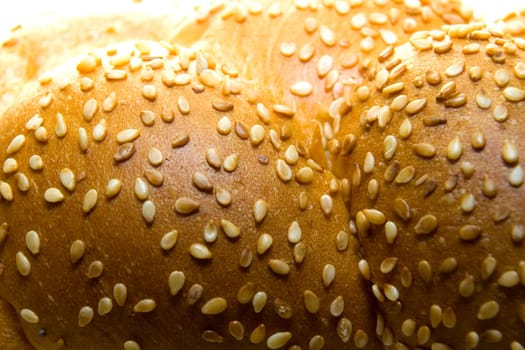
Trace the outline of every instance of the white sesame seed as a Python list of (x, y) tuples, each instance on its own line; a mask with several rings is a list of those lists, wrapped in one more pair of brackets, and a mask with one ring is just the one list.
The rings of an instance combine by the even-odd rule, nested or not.
[(322, 276), (323, 285), (328, 288), (334, 282), (336, 274), (336, 269), (334, 265), (330, 264), (327, 264), (323, 267)]
[(302, 231), (300, 226), (298, 222), (297, 221), (293, 221), (290, 225), (288, 229), (288, 233), (287, 235), (289, 242), (294, 244), (299, 242), (301, 240), (302, 236)]
[(39, 323), (39, 317), (34, 311), (30, 309), (24, 308), (25, 309), (21, 309), (20, 314), (21, 318), (26, 322), (34, 324)]
[(260, 223), (264, 220), (267, 214), (268, 208), (266, 201), (262, 199), (258, 199), (254, 204), (254, 208), (253, 209), (255, 222), (259, 224)]
[(75, 264), (84, 256), (85, 250), (85, 244), (84, 242), (80, 240), (76, 240), (71, 244), (70, 251), (70, 261), (74, 264)]
[(220, 85), (223, 81), (223, 79), (219, 72), (216, 71), (211, 69), (205, 69), (200, 73), (199, 77), (201, 82), (205, 85), (211, 87), (216, 87)]
[(506, 99), (511, 102), (519, 102), (525, 100), (525, 90), (514, 87), (508, 87), (504, 89), (503, 94)]
[(520, 187), (524, 182), (525, 178), (525, 174), (521, 165), (516, 165), (511, 171), (508, 178), (511, 185), (515, 187)]
[(87, 214), (88, 213), (92, 211), (96, 205), (98, 198), (98, 194), (96, 190), (95, 189), (91, 189), (87, 191), (84, 197), (82, 208), (82, 211)]
[(171, 250), (175, 245), (177, 241), (178, 235), (178, 231), (176, 230), (171, 230), (163, 235), (161, 239), (160, 244), (161, 249), (166, 250)]
[(20, 191), (25, 192), (29, 190), (30, 188), (30, 183), (28, 178), (24, 173), (18, 172), (15, 176), (16, 185)]
[(97, 142), (103, 142), (107, 135), (107, 123), (105, 119), (101, 119), (99, 123), (94, 127), (93, 132), (93, 139)]
[(63, 201), (64, 200), (64, 196), (60, 190), (56, 188), (52, 187), (53, 188), (48, 188), (44, 193), (44, 198), (47, 202), (52, 203), (58, 203)]
[(197, 259), (202, 260), (210, 259), (212, 258), (212, 254), (210, 250), (204, 245), (199, 243), (192, 243), (189, 249), (191, 256)]
[(258, 291), (253, 295), (252, 304), (253, 308), (256, 313), (261, 313), (265, 306), (266, 306), (268, 298), (266, 293), (263, 291)]
[(139, 200), (143, 201), (147, 199), (149, 195), (149, 191), (147, 182), (142, 179), (141, 177), (137, 178), (136, 177), (134, 191), (136, 196)]
[(237, 167), (239, 163), (239, 153), (234, 153), (229, 155), (224, 159), (223, 164), (223, 169), (228, 172), (234, 172)]
[(190, 107), (189, 102), (187, 98), (183, 96), (179, 96), (177, 103), (178, 108), (181, 113), (181, 114), (186, 115), (190, 112)]
[(30, 252), (34, 255), (35, 255), (39, 254), (41, 245), (40, 238), (39, 234), (35, 231), (32, 230), (27, 232), (26, 237), (26, 245)]
[(98, 314), (102, 316), (110, 313), (113, 307), (113, 304), (112, 299), (111, 299), (108, 297), (104, 297), (99, 300), (97, 311), (98, 309)]
[(17, 269), (20, 274), (25, 277), (29, 275), (31, 272), (31, 265), (28, 259), (25, 255), (24, 253), (20, 251), (16, 253), (16, 263)]
[(200, 207), (200, 203), (195, 200), (191, 198), (185, 197), (179, 197), (175, 202), (174, 210), (179, 214), (184, 215), (190, 215), (198, 211)]
[(106, 189), (105, 196), (108, 198), (112, 198), (114, 197), (120, 192), (122, 185), (121, 181), (118, 179), (110, 179), (108, 182)]
[(72, 191), (75, 189), (76, 183), (76, 179), (75, 175), (72, 170), (68, 168), (65, 168), (61, 170), (59, 174), (59, 178), (61, 183), (67, 190)]
[(221, 219), (220, 223), (223, 230), (227, 237), (232, 238), (236, 238), (240, 236), (241, 231), (239, 227), (230, 221), (229, 220)]
[(163, 161), (163, 155), (161, 151), (157, 148), (156, 147), (152, 147), (149, 152), (148, 155), (148, 159), (150, 163), (154, 166), (159, 166)]
[(307, 311), (310, 313), (314, 314), (318, 312), (320, 308), (320, 302), (319, 298), (316, 294), (309, 290), (305, 290), (303, 294), (304, 294), (304, 303)]
[(151, 299), (142, 299), (134, 305), (133, 310), (134, 312), (139, 313), (147, 313), (151, 312), (155, 310), (157, 305), (156, 304), (155, 300)]
[(499, 312), (500, 308), (499, 304), (496, 301), (492, 300), (482, 304), (479, 308), (477, 315), (478, 320), (487, 320), (496, 317)]
[(82, 152), (86, 152), (88, 148), (88, 138), (86, 129), (85, 129), (81, 127), (78, 130), (78, 134), (79, 140), (78, 138), (79, 146), (79, 147)]
[(79, 327), (86, 327), (92, 321), (94, 316), (94, 312), (92, 308), (88, 306), (85, 306), (80, 309), (78, 316), (78, 323)]
[(117, 303), (117, 305), (122, 307), (126, 303), (127, 297), (127, 288), (124, 284), (120, 283), (118, 283), (114, 285), (113, 292), (113, 296), (115, 300)]
[(140, 136), (140, 130), (136, 129), (126, 129), (121, 131), (116, 135), (116, 139), (118, 143), (122, 144), (134, 141), (136, 139)]
[(216, 315), (221, 313), (225, 311), (228, 305), (226, 299), (225, 299), (221, 297), (214, 297), (206, 302), (201, 308), (201, 312), (205, 315)]
[(46, 127), (40, 126), (34, 132), (35, 139), (39, 142), (43, 143), (47, 143), (48, 141), (48, 135)]
[(516, 286), (520, 283), (520, 278), (519, 274), (515, 271), (510, 270), (512, 271), (507, 271), (501, 274), (499, 278), (498, 279), (498, 284), (501, 286), (509, 288)]
[(290, 265), (284, 261), (280, 259), (270, 259), (268, 263), (268, 266), (275, 274), (280, 275), (288, 275), (290, 271)]
[(170, 290), (171, 295), (173, 296), (177, 295), (182, 288), (183, 288), (185, 281), (185, 275), (183, 272), (179, 271), (174, 271), (170, 273), (168, 281), (168, 285)]
[(39, 128), (42, 124), (43, 123), (43, 119), (39, 114), (35, 114), (26, 122), (25, 127), (27, 130), (31, 130), (34, 131)]
[(104, 266), (102, 262), (98, 260), (94, 260), (89, 266), (86, 275), (89, 279), (92, 279), (97, 278), (101, 276), (104, 270)]
[(260, 144), (264, 139), (265, 135), (265, 131), (264, 127), (258, 124), (256, 124), (250, 128), (250, 132), (249, 136), (251, 144), (256, 146)]
[(313, 92), (313, 88), (312, 84), (306, 81), (300, 81), (295, 83), (291, 86), (290, 91), (295, 95), (300, 97), (304, 97), (309, 95)]
[(7, 148), (6, 153), (9, 155), (13, 154), (17, 152), (22, 148), (25, 143), (26, 139), (24, 135), (20, 134), (20, 135), (15, 136), (11, 141)]
[(320, 206), (320, 207), (323, 213), (327, 217), (331, 215), (333, 207), (333, 200), (331, 196), (327, 194), (322, 194), (319, 200)]
[(292, 337), (292, 333), (290, 332), (277, 332), (268, 337), (268, 338), (266, 342), (267, 347), (270, 349), (278, 349), (285, 346), (290, 340)]
[(11, 185), (10, 186), (7, 182), (1, 181), (0, 182), (0, 193), (1, 197), (7, 201), (13, 201), (14, 199), (14, 194)]
[(3, 172), (6, 174), (11, 174), (17, 171), (18, 169), (18, 162), (13, 158), (8, 158), (4, 161), (3, 168)]
[(142, 214), (145, 221), (149, 224), (153, 222), (156, 214), (156, 208), (154, 203), (150, 200), (146, 200), (143, 204), (142, 209)]
[(98, 102), (94, 99), (89, 99), (89, 100), (85, 102), (83, 109), (83, 116), (85, 120), (89, 122), (89, 121), (93, 120), (93, 119), (95, 115), (98, 111)]

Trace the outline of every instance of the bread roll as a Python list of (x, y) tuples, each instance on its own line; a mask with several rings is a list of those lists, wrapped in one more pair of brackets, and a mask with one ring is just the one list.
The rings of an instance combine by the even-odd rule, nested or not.
[[(0, 100), (0, 115), (16, 100), (25, 83), (36, 80), (47, 71), (54, 68), (79, 55), (94, 49), (116, 44), (122, 41), (133, 39), (154, 40), (165, 40), (174, 29), (178, 26), (188, 9), (177, 2), (170, 3), (119, 1), (115, 0), (109, 3), (99, 0), (93, 0), (88, 2), (70, 3), (59, 2), (55, 4), (46, 1), (44, 5), (34, 4), (33, 7), (45, 7), (41, 16), (29, 16), (38, 10), (32, 9), (24, 16), (19, 16), (20, 23), (14, 22), (14, 18), (9, 19), (15, 26), (5, 33), (0, 31)], [(162, 5), (167, 11), (153, 10)], [(1, 24), (0, 29), (5, 29), (6, 22)]]
[[(331, 121), (337, 118), (330, 103), (335, 98), (341, 97), (347, 102), (355, 86), (361, 83), (369, 71), (371, 58), (389, 51), (395, 46), (405, 42), (414, 31), (439, 27), (448, 23), (463, 23), (472, 19), (472, 11), (458, 1), (445, 1), (437, 0), (409, 2), (391, 0), (323, 1), (265, 1), (256, 2), (248, 1), (232, 1), (216, 7), (200, 7), (194, 17), (189, 19), (173, 37), (174, 41), (197, 47), (218, 57), (256, 85), (259, 97), (275, 110), (281, 111), (280, 115), (285, 118), (293, 117), (295, 128), (302, 133), (301, 138), (314, 157), (320, 162), (324, 161), (324, 154), (319, 154), (323, 146), (315, 142), (326, 133), (330, 134), (338, 130), (331, 130)], [(348, 112), (351, 107), (341, 102), (339, 108), (342, 114)]]
[(279, 119), (264, 106), (246, 98), (242, 79), (228, 76), (222, 63), (189, 50), (142, 41), (86, 56), (54, 73), (23, 101), (13, 106), (0, 121), (3, 170), (0, 185), (1, 249), (0, 296), (17, 310), (27, 337), (36, 349), (252, 349), (278, 348), (329, 349), (380, 348), (380, 342), (375, 335), (376, 317), (364, 280), (358, 272), (358, 241), (350, 233), (348, 212), (345, 207), (349, 186), (310, 159), (300, 147), (288, 120)]
[(370, 92), (370, 97), (353, 100), (353, 117), (341, 120), (341, 133), (331, 142), (342, 145), (347, 140), (356, 140), (353, 148), (331, 154), (334, 172), (341, 177), (348, 177), (352, 186), (350, 208), (353, 231), (360, 236), (366, 274), (373, 284), (371, 291), (393, 332), (397, 348), (468, 349), (523, 349), (525, 341), (525, 276), (524, 175), (522, 157), (525, 151), (523, 110), (525, 106), (525, 41), (506, 38), (500, 33), (488, 31), (483, 25), (460, 25), (438, 30), (417, 33), (404, 45), (376, 65), (376, 74), (363, 84)]

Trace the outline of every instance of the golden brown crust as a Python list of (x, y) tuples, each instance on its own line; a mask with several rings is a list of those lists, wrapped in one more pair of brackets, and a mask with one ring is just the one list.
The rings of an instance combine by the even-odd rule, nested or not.
[[(137, 342), (143, 349), (186, 348), (264, 348), (278, 345), (278, 337), (291, 338), (283, 343), (303, 346), (325, 344), (325, 348), (354, 348), (356, 343), (372, 349), (377, 348), (374, 330), (376, 320), (364, 282), (357, 272), (358, 241), (349, 234), (348, 217), (343, 201), (349, 187), (297, 152), (294, 132), (285, 137), (279, 127), (287, 125), (271, 113), (268, 126), (258, 117), (256, 105), (244, 100), (243, 81), (220, 74), (220, 64), (196, 74), (195, 55), (186, 50), (164, 60), (166, 50), (157, 44), (142, 42), (122, 48), (110, 58), (101, 53), (104, 68), (90, 66), (92, 56), (85, 56), (79, 68), (86, 75), (81, 78), (66, 72), (67, 83), (57, 75), (33, 97), (11, 109), (1, 121), (6, 133), (1, 141), (4, 157), (18, 160), (18, 169), (11, 173), (8, 160), (1, 182), (4, 198), (0, 205), (6, 236), (0, 256), (5, 268), (0, 293), (21, 314), (28, 338), (39, 349), (52, 349), (63, 345), (72, 349), (120, 348), (128, 341)], [(162, 252), (161, 237), (173, 230), (179, 231), (175, 247)], [(122, 190), (112, 200), (104, 195), (110, 179), (120, 179)], [(120, 282), (127, 287), (127, 302), (119, 307), (113, 290)], [(238, 301), (238, 290), (248, 283), (259, 294), (249, 295), (245, 306)], [(132, 53), (131, 62), (112, 70), (107, 64)], [(218, 228), (216, 239), (212, 232), (207, 244), (202, 234), (209, 223)], [(173, 271), (173, 290), (185, 275), (184, 287), (172, 296), (168, 280)], [(219, 315), (203, 315), (201, 309), (209, 299)], [(100, 316), (98, 304), (103, 297), (103, 303), (113, 302), (112, 311)], [(203, 261), (189, 254), (196, 242), (194, 256), (212, 251), (213, 257)], [(173, 85), (169, 74), (176, 70), (178, 83), (190, 78), (191, 84)], [(88, 147), (83, 151), (78, 128), (85, 128)], [(302, 230), (301, 237), (287, 231), (295, 220)], [(126, 129), (139, 129), (138, 139), (118, 133)], [(70, 249), (76, 258), (82, 244), (86, 250), (78, 262), (71, 263)], [(187, 300), (201, 288), (203, 296), (191, 306)], [(215, 147), (222, 160), (216, 169), (211, 151)], [(255, 249), (264, 247), (272, 236), (271, 249), (259, 255)], [(223, 93), (226, 84), (236, 88), (241, 95)], [(268, 208), (259, 225), (254, 220), (264, 206)], [(262, 323), (266, 331), (260, 336), (251, 332)], [(242, 267), (249, 252), (253, 259), (249, 267)], [(93, 101), (97, 101), (98, 111), (91, 117)], [(81, 90), (86, 87), (89, 78), (94, 88)], [(40, 329), (45, 329), (45, 337), (37, 336)], [(135, 152), (126, 159), (132, 144)], [(73, 189), (70, 174), (77, 178)], [(42, 126), (49, 136), (44, 142)], [(204, 341), (221, 341), (220, 346)], [(298, 261), (304, 248), (304, 262)], [(30, 188), (25, 192), (25, 178)], [(261, 313), (253, 309), (264, 306)], [(190, 137), (186, 144), (183, 135)]]
[(472, 11), (457, 1), (446, 1), (436, 0), (408, 3), (401, 1), (324, 1), (315, 2), (286, 0), (282, 1), (231, 1), (221, 6), (197, 10), (196, 18), (190, 18), (187, 25), (180, 26), (180, 31), (173, 36), (174, 41), (209, 52), (238, 71), (240, 75), (255, 84), (257, 97), (272, 107), (284, 109), (283, 117), (293, 117), (295, 127), (302, 133), (301, 140), (319, 162), (324, 162), (324, 156), (320, 151), (325, 145), (316, 143), (320, 135), (337, 132), (340, 115), (336, 116), (329, 103), (340, 96), (344, 102), (337, 112), (343, 115), (351, 109), (347, 104), (355, 86), (361, 83), (368, 73), (370, 58), (405, 42), (414, 31), (440, 27), (444, 24), (468, 22), (472, 17)]
[(343, 122), (340, 142), (347, 136), (358, 141), (349, 156), (333, 155), (335, 173), (352, 179), (351, 217), (359, 236), (378, 304), (398, 341), (409, 347), (422, 346), (487, 349), (519, 348), (525, 343), (524, 332), (525, 278), (523, 209), (524, 179), (521, 156), (525, 149), (522, 124), (525, 95), (524, 45), (521, 40), (513, 41), (475, 25), (450, 27), (446, 32), (424, 32), (416, 35), (378, 68), (375, 77), (366, 84), (372, 93), (369, 99), (354, 103), (354, 113), (361, 120)]

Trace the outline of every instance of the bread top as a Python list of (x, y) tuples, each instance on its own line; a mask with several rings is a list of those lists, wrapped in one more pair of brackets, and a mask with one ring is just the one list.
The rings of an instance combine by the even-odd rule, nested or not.
[(480, 25), (459, 25), (443, 30), (416, 33), (407, 44), (397, 48), (391, 56), (377, 64), (376, 75), (365, 84), (372, 94), (366, 101), (353, 101), (355, 119), (342, 119), (341, 134), (331, 142), (342, 144), (354, 140), (346, 154), (332, 153), (334, 173), (348, 177), (352, 186), (351, 220), (360, 238), (365, 258), (371, 270), (374, 294), (398, 340), (409, 346), (428, 346), (437, 343), (454, 347), (494, 349), (525, 344), (525, 263), (523, 201), (525, 194), (522, 156), (525, 151), (523, 109), (525, 105), (525, 42), (520, 39), (509, 39)]
[[(198, 8), (194, 16), (187, 21), (173, 37), (174, 41), (211, 53), (236, 70), (245, 78), (255, 83), (257, 96), (284, 118), (292, 118), (306, 146), (318, 162), (324, 162), (324, 155), (318, 151), (326, 147), (326, 141), (339, 131), (340, 118), (351, 111), (350, 99), (355, 89), (372, 71), (370, 65), (373, 57), (386, 54), (409, 38), (414, 31), (440, 27), (444, 24), (468, 22), (472, 17), (472, 11), (457, 1), (435, 1), (409, 2), (384, 0), (340, 1), (273, 1), (267, 0), (258, 2), (244, 1), (227, 2), (220, 6)], [(330, 105), (335, 98), (342, 98), (338, 103)], [(323, 144), (315, 143), (321, 137)]]
[(37, 349), (76, 348), (89, 349), (112, 348), (138, 349), (200, 348), (270, 348), (295, 345), (317, 348), (377, 348), (376, 319), (365, 284), (358, 269), (359, 244), (351, 233), (346, 205), (350, 187), (314, 162), (297, 144), (294, 128), (260, 104), (246, 101), (243, 80), (226, 75), (223, 65), (190, 50), (143, 41), (85, 56), (49, 76), (0, 120), (3, 169), (0, 182), (1, 266), (0, 297), (12, 304), (19, 314), (27, 336)]

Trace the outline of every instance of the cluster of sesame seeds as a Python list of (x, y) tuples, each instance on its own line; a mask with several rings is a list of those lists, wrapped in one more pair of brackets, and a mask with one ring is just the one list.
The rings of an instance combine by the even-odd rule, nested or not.
[[(520, 135), (523, 81), (520, 74), (523, 56), (523, 44), (475, 24), (445, 27), (443, 31), (426, 31), (415, 34), (409, 43), (397, 49), (386, 59), (379, 58), (379, 63), (369, 81), (355, 90), (353, 110), (360, 117), (361, 131), (350, 122), (342, 123), (337, 143), (350, 133), (358, 138), (350, 153), (331, 152), (338, 175), (350, 177), (353, 187), (351, 226), (361, 238), (364, 259), (359, 262), (359, 271), (364, 278), (372, 281), (371, 291), (392, 332), (381, 333), (382, 341), (403, 348), (422, 346), (443, 349), (462, 347), (477, 348), (523, 347), (525, 340), (513, 325), (524, 323), (517, 310), (524, 300), (520, 274), (522, 247), (522, 219), (517, 199), (522, 195), (523, 173), (520, 156), (523, 146)], [(375, 149), (378, 138), (383, 140), (383, 150)], [(499, 252), (491, 251), (496, 245), (502, 245)], [(454, 300), (453, 290), (457, 290), (459, 301)], [(445, 67), (441, 73), (434, 68), (441, 65)]]

